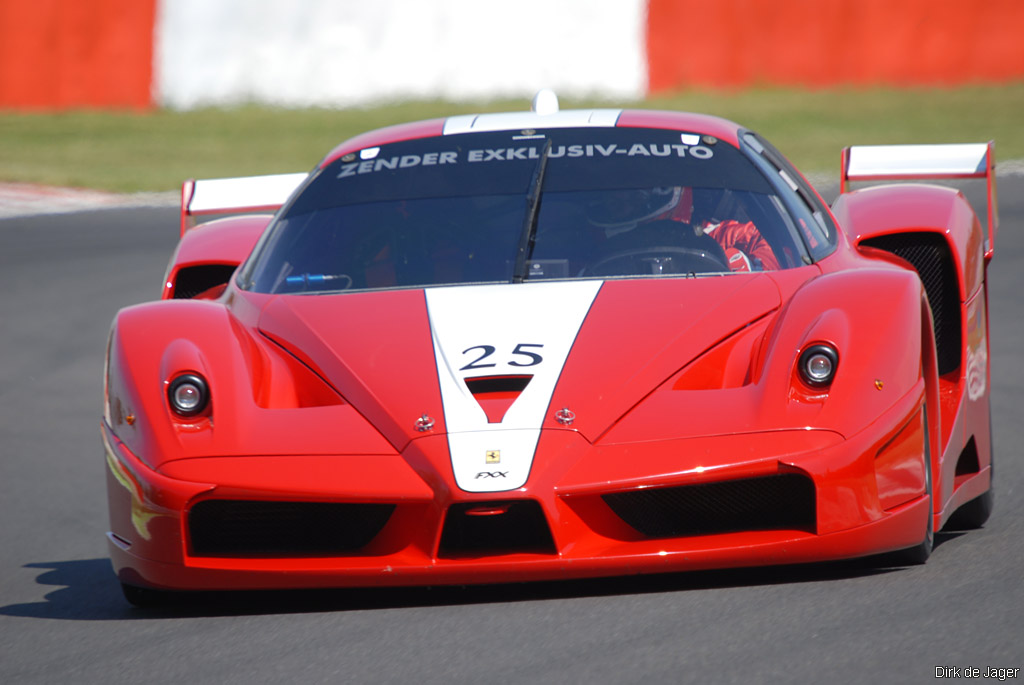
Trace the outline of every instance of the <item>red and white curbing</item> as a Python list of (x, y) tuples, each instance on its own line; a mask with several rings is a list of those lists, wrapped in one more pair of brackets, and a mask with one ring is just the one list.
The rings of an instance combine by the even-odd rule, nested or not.
[(39, 215), (66, 213), (112, 208), (139, 207), (168, 207), (175, 206), (181, 201), (179, 192), (122, 194), (86, 189), (52, 187), (43, 185), (19, 183), (0, 183), (0, 219)]

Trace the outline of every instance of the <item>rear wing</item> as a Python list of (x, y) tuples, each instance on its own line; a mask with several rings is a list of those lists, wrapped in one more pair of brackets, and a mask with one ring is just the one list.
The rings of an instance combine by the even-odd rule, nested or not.
[(850, 146), (842, 150), (840, 193), (848, 192), (850, 181), (887, 181), (941, 179), (984, 179), (986, 183), (987, 205), (987, 236), (985, 248), (985, 259), (991, 259), (998, 227), (998, 215), (995, 170), (994, 140), (987, 143), (966, 144)]
[(200, 217), (253, 212), (276, 211), (286, 202), (294, 191), (307, 177), (307, 173), (294, 173), (258, 176), (185, 181), (182, 188), (181, 209), (181, 236), (200, 222)]

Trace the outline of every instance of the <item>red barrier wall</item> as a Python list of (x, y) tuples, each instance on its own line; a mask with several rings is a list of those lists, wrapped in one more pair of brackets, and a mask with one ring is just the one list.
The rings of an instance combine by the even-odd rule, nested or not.
[(151, 106), (152, 58), (156, 0), (0, 0), (0, 107), (18, 109), (61, 109), (79, 107), (147, 108)]
[(754, 85), (825, 86), (840, 84), (869, 85), (954, 85), (975, 82), (1003, 82), (1024, 78), (1024, 3), (1020, 0), (649, 0), (647, 44), (650, 93), (656, 93), (693, 87), (732, 88)]
[[(691, 87), (737, 88), (755, 85), (824, 86), (841, 85), (951, 85), (1024, 79), (1024, 0), (649, 0), (646, 43), (649, 92), (655, 93)], [(0, 109), (64, 109), (76, 107), (148, 108), (153, 105), (153, 43), (157, 0), (0, 0)]]

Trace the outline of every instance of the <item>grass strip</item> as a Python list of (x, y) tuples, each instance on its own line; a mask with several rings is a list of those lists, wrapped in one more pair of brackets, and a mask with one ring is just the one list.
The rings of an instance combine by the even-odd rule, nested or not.
[[(473, 103), (452, 103), (440, 101), (405, 102), (364, 108), (287, 110), (258, 106), (188, 111), (159, 110), (148, 112), (77, 111), (53, 113), (0, 112), (0, 181), (24, 182), (125, 192), (173, 190), (187, 177), (206, 178), (309, 170), (335, 144), (366, 130), (406, 121), (475, 112), (521, 110), (530, 106), (526, 100)], [(837, 176), (840, 148), (852, 144), (971, 142), (997, 141), (997, 160), (1024, 159), (1024, 130), (1020, 125), (1020, 112), (1024, 110), (1024, 82), (1006, 85), (951, 88), (798, 90), (766, 88), (732, 93), (689, 91), (632, 102), (565, 100), (562, 108), (595, 106), (632, 107), (706, 112), (731, 119), (765, 135), (807, 174)]]

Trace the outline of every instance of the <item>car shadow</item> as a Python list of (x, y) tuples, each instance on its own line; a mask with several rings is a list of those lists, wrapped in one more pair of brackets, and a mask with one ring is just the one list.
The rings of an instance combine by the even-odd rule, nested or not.
[(44, 570), (36, 578), (37, 584), (55, 588), (45, 594), (41, 601), (9, 605), (0, 607), (0, 615), (8, 616), (65, 620), (119, 620), (131, 617), (131, 607), (125, 602), (108, 558), (24, 564), (24, 568)]
[[(849, 580), (901, 571), (888, 554), (860, 559), (797, 565), (667, 573), (607, 578), (459, 586), (336, 589), (169, 593), (158, 607), (136, 608), (126, 602), (107, 558), (25, 564), (25, 568), (44, 569), (36, 579), (37, 584), (54, 587), (41, 601), (0, 606), (0, 615), (40, 619), (97, 621), (303, 613), (353, 611), (439, 606), (453, 606), (626, 595), (636, 595)], [(963, 534), (939, 532), (935, 537), (935, 548)]]

